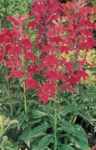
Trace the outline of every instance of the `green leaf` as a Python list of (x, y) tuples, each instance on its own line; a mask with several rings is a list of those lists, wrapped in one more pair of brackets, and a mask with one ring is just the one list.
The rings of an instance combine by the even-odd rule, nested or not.
[(47, 130), (48, 126), (48, 124), (46, 123), (41, 123), (43, 124), (36, 126), (38, 127), (30, 128), (26, 128), (22, 134), (19, 138), (21, 140), (26, 141), (24, 142), (29, 141), (33, 138), (36, 138), (41, 136), (44, 135), (46, 130)]
[(63, 106), (62, 110), (63, 109), (62, 111), (61, 109), (61, 115), (65, 116), (69, 114), (69, 113), (74, 114), (72, 113), (76, 114), (80, 114), (80, 108), (78, 106), (78, 108), (75, 106), (71, 104), (72, 105), (67, 105)]
[(65, 144), (61, 146), (57, 149), (60, 150), (76, 150), (74, 148), (69, 145)]
[(36, 119), (41, 118), (47, 115), (45, 112), (38, 110), (34, 110), (32, 113), (32, 118)]
[[(74, 138), (76, 142), (77, 146), (78, 144), (77, 148), (79, 146), (81, 150), (84, 150), (82, 149), (86, 150), (90, 149), (89, 148), (87, 137), (83, 129), (79, 126), (75, 126), (75, 134), (72, 136), (76, 137)], [(77, 134), (77, 135), (76, 136), (76, 134)]]
[(85, 149), (83, 150), (88, 150), (89, 148), (87, 137), (83, 129), (84, 128), (82, 128), (78, 125), (70, 124), (72, 123), (65, 121), (67, 120), (63, 120), (63, 125), (61, 129), (59, 130), (63, 130), (68, 134), (69, 138), (70, 139), (74, 141), (76, 146), (77, 144), (78, 146), (81, 150)]
[(42, 139), (41, 137), (41, 141), (40, 139), (38, 145), (39, 150), (46, 150), (44, 149), (48, 147), (47, 146), (53, 141), (53, 139), (52, 135), (48, 135), (44, 136)]

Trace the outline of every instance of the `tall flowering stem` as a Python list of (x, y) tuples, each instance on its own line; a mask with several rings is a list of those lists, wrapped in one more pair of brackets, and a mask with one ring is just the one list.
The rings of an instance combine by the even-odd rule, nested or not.
[[(56, 105), (54, 105), (54, 150), (57, 150), (57, 143), (58, 145), (57, 140), (57, 112)], [(54, 104), (55, 104), (55, 103), (54, 102)]]
[(26, 90), (25, 83), (23, 83), (23, 92), (24, 104), (24, 110), (26, 114), (27, 112), (27, 101), (26, 94)]

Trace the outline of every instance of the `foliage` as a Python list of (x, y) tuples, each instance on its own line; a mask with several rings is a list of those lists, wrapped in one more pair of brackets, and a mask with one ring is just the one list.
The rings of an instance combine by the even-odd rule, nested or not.
[(19, 15), (17, 14), (22, 15), (23, 15), (29, 12), (30, 7), (30, 3), (33, 1), (29, 0), (22, 0), (24, 1), (20, 0), (13, 0), (15, 1), (11, 0), (0, 0), (0, 28), (6, 26), (8, 26), (8, 22), (6, 20), (6, 16), (9, 16), (14, 14), (15, 15)]
[[(59, 95), (58, 94), (58, 99), (57, 99), (54, 104), (53, 102), (49, 102), (48, 105), (43, 105), (35, 101), (36, 99), (34, 93), (30, 92), (27, 96), (28, 111), (25, 115), (23, 108), (22, 107), (22, 98), (20, 95), (19, 99), (19, 105), (18, 103), (12, 104), (12, 101), (10, 104), (10, 96), (9, 99), (9, 104), (8, 102), (8, 98), (6, 104), (2, 103), (2, 107), (1, 107), (3, 115), (5, 112), (5, 116), (1, 116), (4, 124), (3, 125), (3, 134), (1, 138), (5, 135), (7, 136), (9, 140), (14, 141), (16, 145), (21, 147), (22, 143), (22, 142), (26, 143), (28, 147), (29, 147), (33, 150), (34, 149), (60, 149), (62, 146), (62, 149), (67, 146), (72, 149), (76, 149), (76, 148), (81, 150), (86, 149), (88, 149), (88, 145), (87, 136), (83, 130), (79, 125), (74, 125), (73, 118), (74, 118), (78, 115), (84, 115), (81, 112), (80, 108), (79, 108), (73, 104), (69, 105), (70, 104), (66, 104), (66, 100), (67, 96)], [(15, 94), (13, 95), (18, 95), (22, 93), (18, 93), (15, 89)], [(13, 121), (12, 118), (16, 118)], [(16, 110), (16, 105), (18, 106)], [(10, 117), (8, 121), (8, 116)], [(15, 131), (15, 135), (14, 137), (14, 133)], [(18, 99), (14, 98), (17, 100), (16, 103)]]

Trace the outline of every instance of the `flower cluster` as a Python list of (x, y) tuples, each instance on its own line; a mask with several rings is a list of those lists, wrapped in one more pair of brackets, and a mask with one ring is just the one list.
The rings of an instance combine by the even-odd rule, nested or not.
[[(10, 16), (6, 19), (9, 21), (10, 21), (13, 26), (12, 29), (10, 29), (4, 28), (0, 33), (0, 63), (4, 65), (7, 69), (8, 67), (8, 75), (6, 76), (8, 79), (12, 78), (16, 78), (25, 80), (26, 85), (29, 89), (31, 87), (36, 88), (37, 83), (36, 82), (33, 78), (32, 80), (32, 73), (36, 71), (35, 67), (35, 63), (36, 57), (32, 50), (32, 43), (27, 35), (24, 33), (23, 24), (26, 18), (26, 16), (17, 18), (15, 17)], [(29, 84), (30, 82), (30, 86)]]
[[(95, 8), (87, 7), (81, 7), (75, 2), (67, 2), (66, 4), (62, 4), (57, 0), (37, 0), (32, 3), (32, 10), (29, 15), (32, 17), (32, 21), (29, 21), (28, 28), (37, 33), (36, 34), (36, 38), (33, 44), (30, 39), (24, 30), (23, 26), (24, 22), (28, 16), (16, 18), (14, 17), (8, 17), (8, 20), (12, 23), (13, 27), (12, 29), (3, 29), (0, 33), (0, 63), (7, 67), (9, 70), (8, 78), (18, 78), (23, 80), (27, 89), (36, 89), (38, 96), (41, 102), (47, 103), (51, 98), (55, 96), (58, 90), (70, 92), (74, 92), (74, 88), (79, 82), (80, 84), (81, 79), (86, 80), (88, 76), (87, 72), (84, 69), (84, 65), (87, 64), (86, 59), (79, 60), (78, 57), (80, 50), (89, 51), (95, 46), (95, 40), (93, 36), (93, 31), (96, 27), (93, 21), (92, 22), (92, 17), (95, 12)], [(66, 59), (65, 57), (61, 57), (64, 52), (66, 54), (70, 52), (74, 52), (75, 54), (74, 59)], [(42, 76), (42, 83), (35, 76)], [(39, 50), (40, 53), (38, 57), (35, 54), (36, 50)]]

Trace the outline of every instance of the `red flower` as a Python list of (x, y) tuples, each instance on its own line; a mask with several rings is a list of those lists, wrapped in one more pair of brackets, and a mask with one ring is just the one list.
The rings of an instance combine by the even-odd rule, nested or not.
[(37, 24), (36, 20), (34, 20), (28, 24), (29, 29), (35, 29), (37, 25)]
[(21, 65), (22, 67), (20, 60), (17, 59), (19, 58), (15, 58), (15, 55), (14, 57), (10, 57), (9, 59), (5, 61), (5, 66), (8, 68), (13, 69), (18, 68), (22, 68)]
[(68, 72), (72, 72), (73, 70), (73, 66), (71, 62), (65, 62), (66, 70)]
[(44, 45), (42, 49), (41, 48), (42, 52), (46, 52), (47, 53), (51, 52), (55, 50), (55, 48), (53, 48), (51, 44), (48, 44)]
[(24, 74), (21, 70), (13, 70), (10, 74), (9, 76), (12, 78), (21, 78), (25, 75)]
[(23, 48), (27, 49), (31, 49), (32, 48), (32, 44), (29, 39), (25, 37), (25, 38), (22, 39), (22, 42)]
[(55, 36), (57, 37), (53, 37), (51, 38), (52, 42), (56, 43), (57, 44), (63, 41), (62, 40), (60, 37), (61, 36)]
[(69, 81), (72, 85), (74, 85), (80, 82), (80, 81), (82, 77), (85, 81), (87, 79), (88, 75), (84, 70), (78, 70), (78, 71), (73, 73), (70, 78)]
[(61, 52), (68, 52), (69, 50), (68, 46), (67, 45), (65, 46), (61, 46), (60, 49)]
[(5, 44), (9, 42), (12, 42), (11, 36), (11, 32), (6, 28), (2, 29), (2, 31), (0, 33), (0, 44)]
[(2, 50), (0, 50), (0, 63), (3, 59), (4, 55)]
[(59, 72), (55, 71), (47, 71), (44, 75), (48, 80), (57, 81), (55, 80), (60, 80), (61, 79), (61, 75), (63, 75)]
[(48, 102), (49, 98), (51, 98), (55, 96), (56, 92), (56, 85), (53, 83), (46, 82), (48, 83), (43, 83), (45, 84), (41, 85), (39, 90), (38, 97), (39, 97), (41, 102), (46, 103)]
[(46, 57), (42, 59), (42, 65), (45, 67), (56, 67), (56, 66), (58, 62), (57, 58), (55, 57), (57, 56), (51, 55), (47, 56)]
[(12, 16), (8, 16), (7, 19), (9, 21), (13, 24), (12, 25), (18, 26), (20, 22), (18, 19)]
[(38, 66), (36, 65), (32, 65), (34, 64), (28, 66), (28, 73), (29, 75), (33, 75), (39, 71)]
[(20, 26), (18, 27), (22, 26), (22, 25), (24, 21), (28, 16), (26, 14), (25, 16), (21, 16), (17, 18), (13, 16), (9, 16), (8, 15), (7, 20), (12, 23), (13, 27)]
[(20, 48), (18, 44), (12, 43), (8, 43), (6, 46), (6, 52), (10, 55), (14, 55), (12, 56), (19, 54), (20, 52)]
[(25, 79), (25, 84), (27, 89), (37, 89), (38, 85), (37, 81), (31, 77), (29, 77), (26, 81)]
[(49, 99), (48, 95), (43, 93), (39, 93), (38, 96), (41, 102), (45, 103), (44, 104), (48, 103)]
[(36, 59), (36, 57), (32, 52), (27, 50), (25, 53), (25, 58), (26, 60), (30, 60), (34, 63)]

